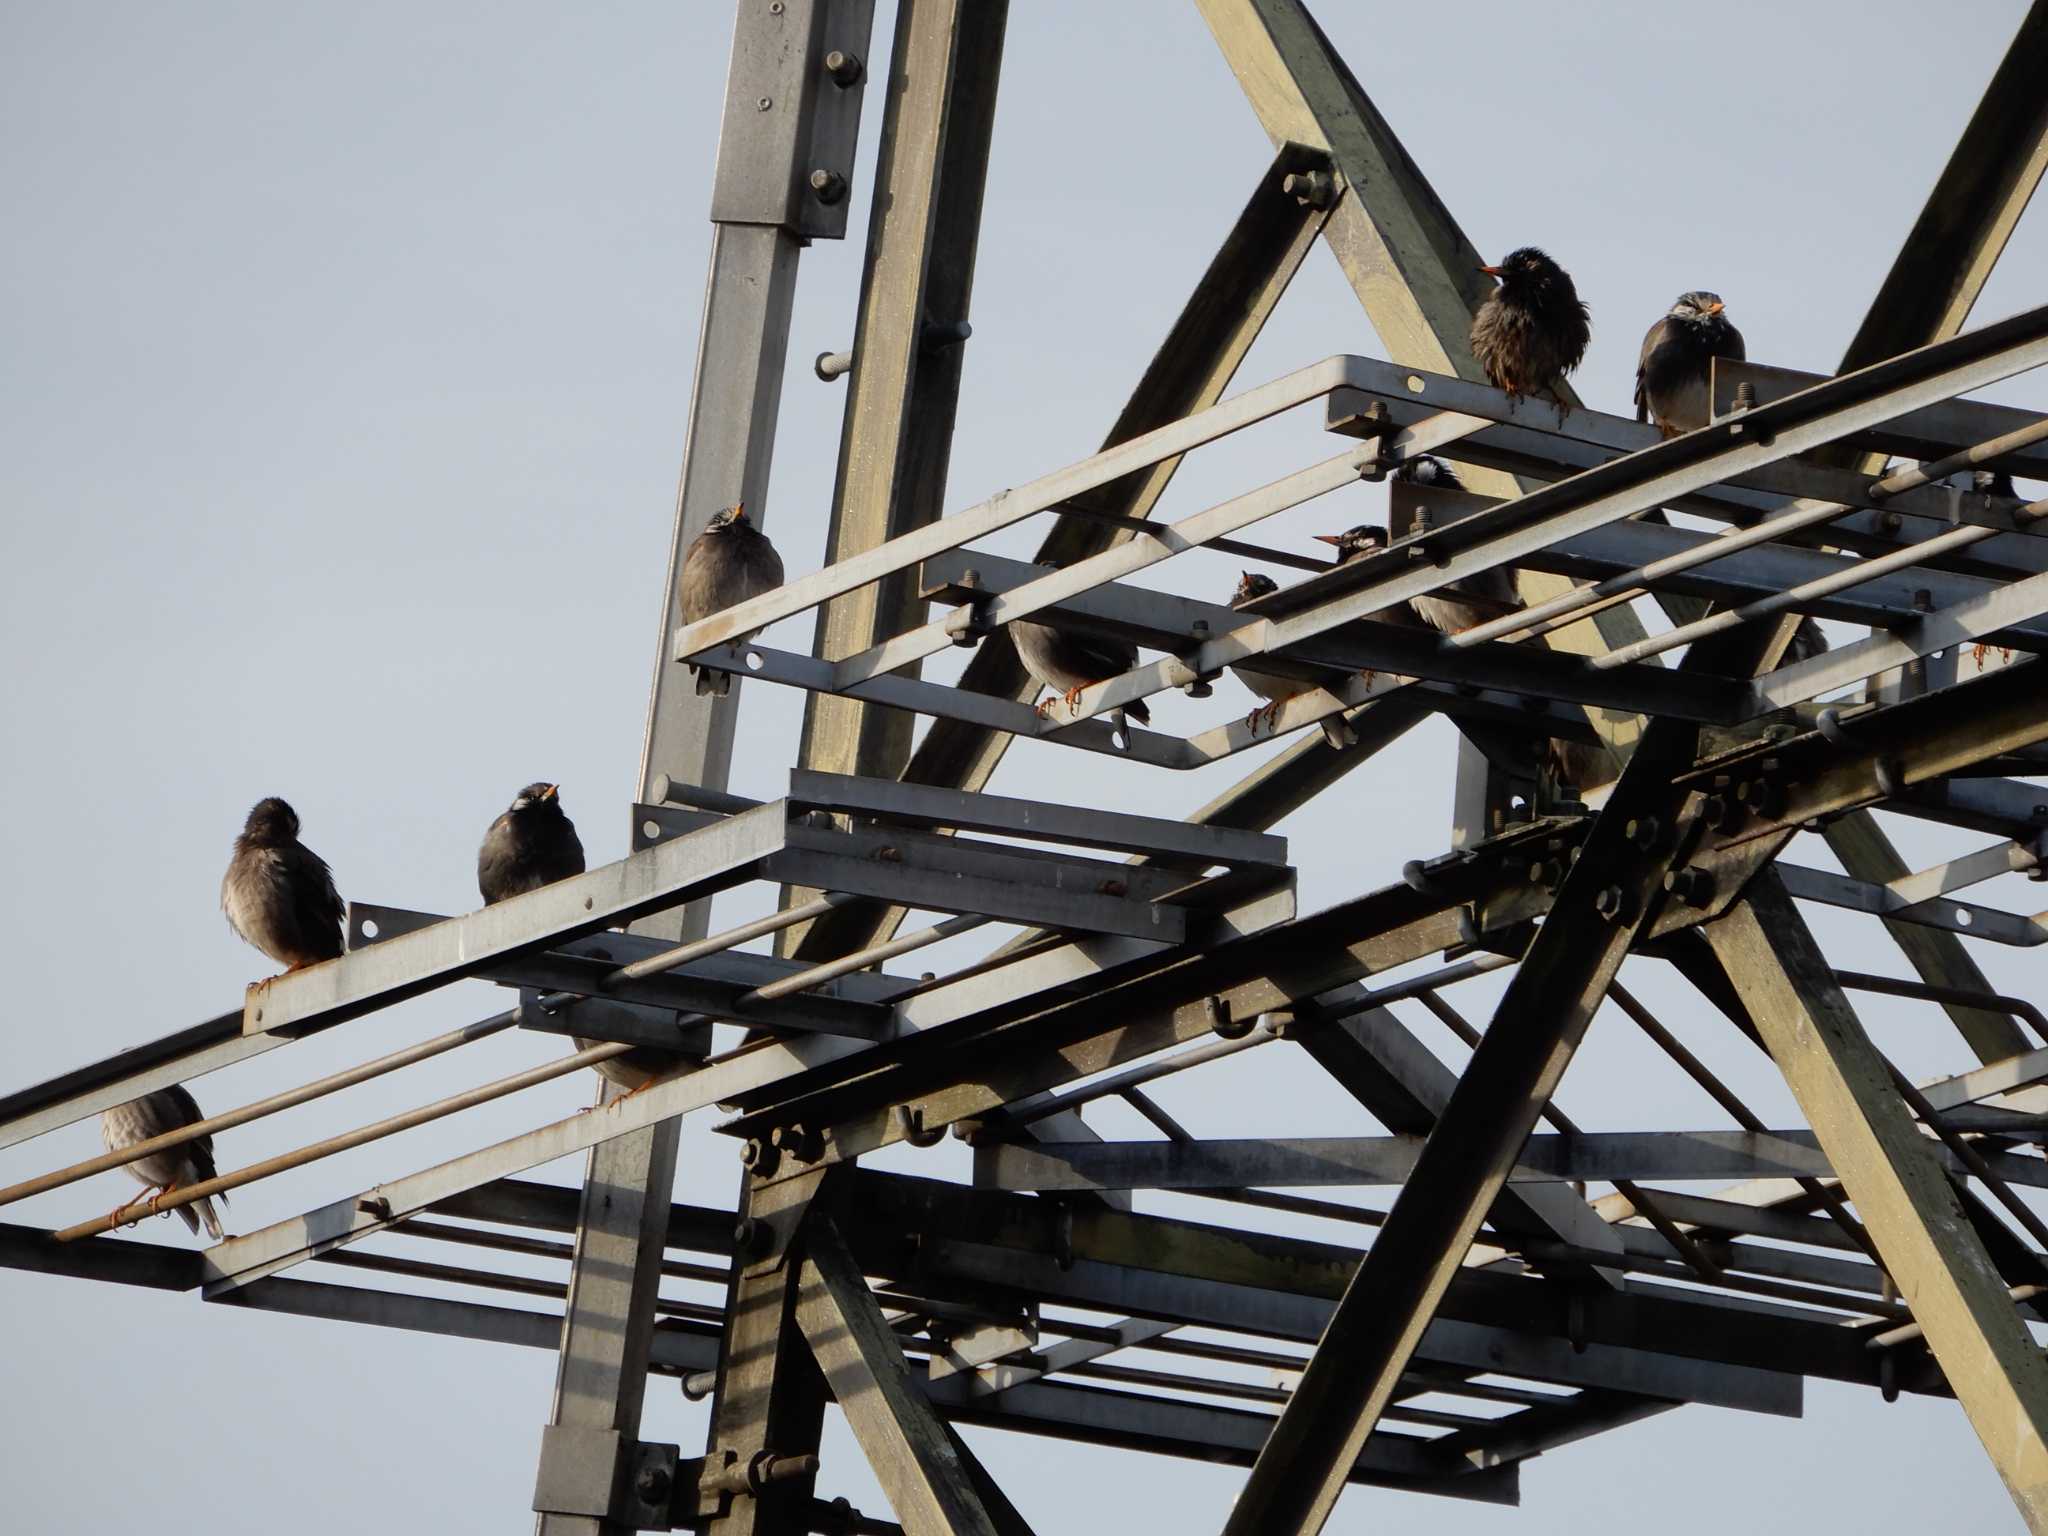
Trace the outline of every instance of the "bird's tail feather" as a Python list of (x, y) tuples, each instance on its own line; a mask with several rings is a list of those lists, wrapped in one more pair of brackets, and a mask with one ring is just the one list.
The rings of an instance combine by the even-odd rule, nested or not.
[[(216, 1242), (224, 1238), (224, 1230), (211, 1197), (204, 1197), (192, 1205), (179, 1208), (195, 1236), (199, 1230), (199, 1218), (203, 1218), (209, 1237)], [(193, 1215), (196, 1208), (198, 1219)]]
[(192, 1234), (196, 1236), (200, 1230), (200, 1220), (193, 1205), (183, 1205), (175, 1208), (177, 1214), (184, 1222)]
[(1149, 725), (1151, 718), (1149, 707), (1143, 699), (1131, 701), (1123, 707), (1124, 713), (1131, 719), (1141, 724)]
[(1319, 722), (1325, 740), (1332, 749), (1340, 751), (1356, 743), (1358, 738), (1355, 732), (1341, 716), (1328, 716)]

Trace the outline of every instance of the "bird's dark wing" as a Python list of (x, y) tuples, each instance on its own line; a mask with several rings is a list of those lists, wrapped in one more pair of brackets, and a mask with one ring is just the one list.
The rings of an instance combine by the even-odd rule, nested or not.
[(1096, 680), (1110, 677), (1131, 669), (1137, 662), (1137, 652), (1134, 645), (1097, 636), (1060, 632), (1061, 645), (1078, 670)]
[[(173, 1084), (152, 1097), (160, 1102), (165, 1113), (151, 1116), (152, 1121), (162, 1121), (153, 1127), (152, 1135), (194, 1124), (206, 1118), (191, 1093), (182, 1084)], [(206, 1135), (186, 1144), (180, 1150), (190, 1163), (195, 1179), (212, 1179), (218, 1175), (213, 1153), (213, 1137)], [(191, 1224), (197, 1230), (196, 1222)]]
[(282, 850), (292, 903), (292, 917), (299, 930), (303, 950), (322, 959), (337, 958), (342, 952), (342, 930), (346, 911), (327, 863), (302, 844), (294, 842)]
[(1635, 405), (1635, 420), (1646, 423), (1649, 419), (1648, 378), (1653, 354), (1670, 336), (1672, 323), (1667, 315), (1655, 323), (1646, 333), (1639, 356), (1639, 362), (1635, 377), (1634, 401)]
[(487, 906), (518, 892), (512, 883), (515, 873), (517, 853), (508, 813), (500, 815), (490, 826), (479, 848), (477, 870), (479, 892)]
[(1741, 332), (1733, 326), (1725, 326), (1725, 338), (1715, 355), (1739, 361), (1746, 360), (1746, 347)]

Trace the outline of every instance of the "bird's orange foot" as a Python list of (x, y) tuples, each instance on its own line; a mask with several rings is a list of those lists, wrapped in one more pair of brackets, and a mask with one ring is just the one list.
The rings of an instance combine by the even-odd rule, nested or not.
[(1255, 735), (1257, 734), (1259, 721), (1264, 712), (1264, 706), (1255, 706), (1247, 715), (1245, 721), (1247, 728)]
[(1281, 701), (1275, 700), (1264, 711), (1267, 729), (1270, 734), (1277, 726), (1277, 717), (1281, 707)]
[(1048, 717), (1054, 701), (1053, 696), (1048, 696), (1035, 703), (1034, 712), (1042, 719)]
[(1067, 690), (1063, 696), (1070, 715), (1079, 715), (1079, 699), (1081, 694), (1085, 689), (1093, 684), (1084, 683), (1075, 685)]
[(176, 1192), (181, 1187), (177, 1180), (163, 1186), (148, 1198), (145, 1209), (148, 1215), (153, 1216), (169, 1214), (159, 1208), (162, 1199)]
[(152, 1198), (157, 1191), (153, 1189), (136, 1196), (130, 1200), (116, 1207), (108, 1213), (108, 1220), (115, 1227), (138, 1225), (146, 1212), (140, 1213), (125, 1221), (122, 1218), (142, 1205), (148, 1199)]

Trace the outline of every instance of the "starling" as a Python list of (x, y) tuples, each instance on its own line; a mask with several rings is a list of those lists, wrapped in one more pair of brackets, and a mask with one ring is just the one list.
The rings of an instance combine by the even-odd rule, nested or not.
[(1701, 290), (1683, 293), (1646, 334), (1641, 350), (1634, 393), (1636, 420), (1653, 421), (1666, 438), (1707, 426), (1712, 414), (1710, 391), (1712, 360), (1717, 357), (1742, 361), (1746, 354), (1742, 334), (1726, 319), (1724, 303), (1718, 295)]
[(284, 800), (270, 796), (254, 805), (238, 838), (221, 886), (221, 906), (235, 932), (291, 972), (342, 955), (344, 907), (327, 864), (298, 841), (299, 817)]
[[(689, 547), (682, 565), (679, 586), (681, 615), (685, 624), (692, 624), (780, 587), (785, 579), (782, 562), (769, 539), (748, 521), (742, 504), (718, 512)], [(730, 673), (691, 665), (696, 693), (726, 695), (730, 689)], [(735, 637), (736, 644), (750, 638), (751, 634)]]
[[(118, 1152), (155, 1137), (189, 1126), (204, 1118), (192, 1095), (182, 1085), (174, 1085), (104, 1111), (101, 1116), (101, 1135), (108, 1152)], [(147, 1155), (124, 1166), (148, 1191), (111, 1213), (117, 1218), (141, 1204), (153, 1215), (157, 1197), (217, 1176), (210, 1135)], [(218, 1242), (225, 1233), (210, 1196), (174, 1209), (196, 1237), (203, 1219), (209, 1236)]]
[(556, 784), (537, 782), (524, 787), (488, 830), (479, 849), (477, 874), (480, 891), (486, 906), (585, 871), (585, 853), (572, 823), (562, 809)]
[[(1512, 612), (1521, 606), (1511, 571), (1496, 567), (1478, 575), (1456, 581), (1440, 591), (1412, 598), (1409, 603), (1416, 616), (1437, 632), (1450, 635)], [(1387, 546), (1387, 532), (1376, 525), (1359, 525), (1340, 534), (1314, 536), (1317, 540), (1336, 547), (1344, 564)]]
[[(1032, 677), (1064, 698), (1071, 711), (1080, 692), (1094, 683), (1122, 674), (1137, 665), (1137, 648), (1128, 642), (1065, 631), (1032, 620), (1018, 619), (1007, 625), (1019, 657)], [(1141, 698), (1119, 706), (1119, 712), (1142, 724), (1150, 724), (1149, 706)], [(1037, 705), (1038, 714), (1045, 716), (1053, 701), (1047, 698)]]
[[(1256, 707), (1246, 716), (1246, 724), (1255, 734), (1262, 715), (1268, 729), (1272, 728), (1282, 705), (1300, 694), (1314, 691), (1318, 685), (1308, 680), (1233, 666), (1232, 674), (1256, 695), (1269, 702), (1263, 707)], [(1242, 572), (1240, 581), (1233, 595), (1232, 608), (1239, 608), (1279, 590), (1276, 582), (1261, 574)], [(1356, 734), (1340, 716), (1326, 716), (1318, 722), (1327, 743), (1336, 751), (1356, 743)]]
[(1590, 338), (1589, 316), (1568, 274), (1541, 250), (1527, 246), (1513, 251), (1497, 266), (1481, 266), (1479, 270), (1500, 280), (1500, 286), (1486, 297), (1472, 321), (1470, 348), (1492, 384), (1513, 397), (1548, 393), (1562, 410), (1565, 404), (1558, 392), (1562, 379), (1580, 364)]

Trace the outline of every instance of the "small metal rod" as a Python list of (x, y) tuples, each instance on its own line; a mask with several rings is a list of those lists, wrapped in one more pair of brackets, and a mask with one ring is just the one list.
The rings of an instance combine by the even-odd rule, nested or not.
[[(550, 1259), (573, 1259), (574, 1249), (570, 1244), (417, 1218), (409, 1218), (394, 1225), (392, 1231), (410, 1236)], [(685, 1261), (663, 1259), (661, 1273), (673, 1278), (723, 1284), (731, 1280), (728, 1267), (704, 1265)]]
[[(1923, 1336), (1924, 1330), (1921, 1324), (1914, 1322), (1870, 1336), (1865, 1342), (1866, 1348), (1874, 1350), (1892, 1347), (1918, 1339)], [(2048, 1287), (2036, 1284), (2024, 1284), (2008, 1287), (2008, 1294), (2015, 1303), (2028, 1301), (2048, 1291)]]
[(732, 948), (748, 941), (821, 916), (856, 899), (847, 893), (827, 892), (814, 900), (743, 923), (725, 931), (675, 947), (624, 966), (604, 976), (597, 985), (606, 990), (625, 981), (641, 979)]
[[(271, 1174), (292, 1169), (491, 1101), (517, 1091), (624, 1054), (637, 1047), (625, 1042), (606, 1042), (576, 1052), (557, 1061), (532, 1068), (485, 1085), (197, 1183), (140, 1204), (131, 1220), (188, 1205), (213, 1194), (238, 1188)], [(56, 1241), (67, 1242), (115, 1229), (130, 1208), (53, 1233)]]
[[(1711, 1283), (1729, 1291), (1786, 1300), (1866, 1317), (1905, 1320), (1911, 1311), (1902, 1304), (1857, 1293), (1829, 1290), (1814, 1286), (1755, 1277), (1742, 1273), (1724, 1272)], [(1682, 1262), (1532, 1238), (1504, 1245), (1534, 1261), (1565, 1261), (1694, 1282), (1699, 1278)]]
[(1141, 1064), (1071, 1092), (1005, 1115), (1001, 1122), (1010, 1125), (1026, 1125), (1109, 1095), (1121, 1095), (1127, 1088), (1163, 1077), (1280, 1038), (1275, 1030), (1262, 1023), (1241, 1038), (1216, 1040), (1173, 1055)]
[[(1709, 1282), (1723, 1283), (1725, 1272), (1686, 1232), (1662, 1212), (1652, 1197), (1632, 1180), (1617, 1178), (1608, 1181), (1644, 1216), (1686, 1264)], [(1418, 999), (1470, 1048), (1477, 1048), (1482, 1033), (1433, 992), (1422, 992)], [(1566, 1135), (1580, 1135), (1579, 1128), (1555, 1102), (1546, 1103), (1538, 1113)]]
[[(1748, 1106), (1634, 997), (1617, 979), (1609, 984), (1609, 997), (1743, 1129), (1753, 1133), (1765, 1133), (1769, 1128)], [(1884, 1263), (1862, 1223), (1847, 1211), (1845, 1197), (1838, 1187), (1810, 1176), (1796, 1179), (1801, 1189), (1819, 1202), (1822, 1208), (1869, 1259), (1883, 1271)]]
[(104, 1153), (65, 1168), (0, 1189), (0, 1206), (23, 1199), (243, 1124), (366, 1081), (513, 1027), (517, 1020), (517, 1010), (510, 1010), (291, 1089), (139, 1142), (115, 1152)]
[(1662, 653), (1758, 619), (1800, 608), (1814, 600), (1867, 583), (1886, 575), (1923, 564), (1930, 557), (1996, 537), (2001, 530), (1975, 525), (1966, 525), (1883, 556), (1863, 559), (1845, 568), (1735, 607), (1721, 609), (1709, 616), (1591, 658), (1587, 664), (1592, 671), (1609, 670)]
[(1885, 1058), (1886, 1067), (1897, 1089), (1918, 1118), (1922, 1120), (2007, 1209), (2042, 1249), (2048, 1249), (2048, 1227), (1993, 1170), (1968, 1139), (1949, 1126), (1917, 1086)]
[(1443, 986), (1517, 964), (1517, 957), (1497, 954), (1483, 954), (1382, 989), (1364, 992), (1358, 999), (1317, 1009), (1317, 1018), (1324, 1022), (1340, 1020), (1392, 1002), (1424, 996)]
[(983, 915), (970, 913), (954, 916), (933, 925), (790, 975), (746, 994), (738, 1000), (740, 1005), (771, 1001), (814, 988), (838, 977), (928, 946), (944, 939), (982, 927), (994, 920)]
[[(1291, 1195), (1251, 1189), (1191, 1189), (1177, 1192), (1203, 1198), (1298, 1214), (1377, 1226), (1384, 1223), (1386, 1211)], [(1119, 1091), (1120, 1095), (1173, 1141), (1185, 1143), (1194, 1139), (1191, 1133), (1138, 1087), (1127, 1087)]]
[[(1654, 581), (1773, 540), (1778, 536), (1839, 518), (1853, 509), (1834, 503), (1798, 503), (1792, 511), (1745, 528), (1729, 529), (1708, 543), (1568, 591), (1550, 600), (1448, 637), (1451, 645), (1462, 648), (1513, 633), (1540, 634), (1578, 620), (1579, 610), (1604, 598), (1632, 599), (1645, 593)], [(1934, 483), (1950, 474), (2048, 438), (2048, 418), (1930, 464), (1904, 468), (1871, 484), (1872, 500)], [(1932, 542), (1915, 547), (1925, 553), (1939, 553)]]
[[(1285, 1387), (1220, 1380), (1090, 1361), (1070, 1365), (1060, 1374), (1266, 1403), (1284, 1403), (1291, 1394)], [(1491, 1418), (1425, 1409), (1391, 1407), (1381, 1416), (1389, 1421), (1456, 1429), (1483, 1427), (1497, 1422)]]
[[(567, 1297), (566, 1283), (346, 1249), (339, 1249), (313, 1256), (321, 1263), (467, 1286), (561, 1299)], [(716, 1323), (724, 1321), (723, 1307), (704, 1304), (672, 1301), (662, 1298), (654, 1303), (657, 1313)]]
[(2048, 1016), (2037, 1006), (2023, 998), (1986, 991), (1897, 979), (1854, 971), (1836, 970), (1832, 973), (1837, 984), (1847, 989), (2006, 1013), (2023, 1019), (2044, 1042), (2048, 1044)]
[[(1212, 539), (1196, 547), (1319, 573), (1336, 568), (1334, 562), (1227, 538)], [(1162, 525), (1158, 522), (1095, 510), (1075, 503), (1064, 503), (1048, 509), (1062, 515), (1141, 533), (1156, 533)]]

